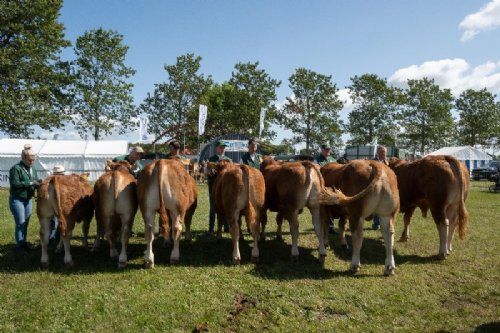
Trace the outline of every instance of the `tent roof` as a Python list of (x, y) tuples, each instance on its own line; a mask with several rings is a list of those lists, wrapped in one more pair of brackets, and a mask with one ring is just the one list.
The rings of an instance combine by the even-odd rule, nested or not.
[(492, 160), (492, 157), (485, 153), (479, 150), (469, 146), (460, 146), (456, 147), (444, 147), (427, 155), (450, 155), (460, 160)]
[(123, 140), (107, 141), (95, 141), (73, 140), (40, 140), (18, 139), (0, 139), (0, 156), (20, 156), (25, 144), (30, 144), (37, 155), (48, 157), (66, 157), (73, 156), (96, 157), (104, 157), (122, 155), (127, 153), (127, 141)]

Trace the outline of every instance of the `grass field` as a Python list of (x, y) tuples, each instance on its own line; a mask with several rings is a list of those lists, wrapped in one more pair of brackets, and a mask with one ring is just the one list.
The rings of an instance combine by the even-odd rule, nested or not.
[[(129, 264), (125, 270), (118, 270), (116, 263), (109, 258), (107, 245), (92, 255), (81, 247), (81, 225), (76, 226), (72, 249), (75, 266), (72, 270), (64, 267), (62, 254), (54, 255), (51, 251), (51, 261), (49, 270), (40, 270), (40, 247), (24, 257), (14, 252), (13, 236), (14, 224), (8, 206), (8, 191), (0, 190), (0, 332), (70, 332), (133, 332), (144, 331), (187, 332), (207, 330), (211, 332), (423, 332), (487, 332), (500, 330), (500, 194), (488, 193), (484, 183), (474, 184), (467, 206), (470, 215), (469, 232), (466, 240), (455, 239), (453, 254), (445, 261), (437, 261), (438, 237), (433, 220), (414, 215), (410, 242), (395, 244), (396, 276), (382, 277), (385, 253), (379, 231), (369, 231), (367, 222), (362, 254), (362, 270), (355, 277), (348, 273), (350, 254), (341, 251), (336, 238), (332, 236), (333, 250), (329, 248), (325, 266), (321, 268), (317, 259), (316, 243), (309, 212), (301, 214), (300, 257), (298, 261), (290, 261), (290, 238), (288, 226), (284, 225), (284, 242), (274, 240), (275, 223), (269, 222), (269, 238), (261, 247), (261, 264), (250, 264), (251, 239), (248, 234), (242, 246), (242, 265), (231, 266), (231, 245), (229, 233), (219, 244), (213, 237), (203, 235), (208, 223), (207, 188), (201, 184), (199, 204), (193, 221), (194, 239), (191, 243), (181, 241), (181, 259), (179, 265), (168, 265), (169, 251), (155, 241), (156, 267), (150, 270), (142, 269), (144, 245), (142, 217), (138, 213), (134, 226), (137, 236), (131, 239), (129, 250)], [(38, 220), (34, 214), (29, 230), (29, 241), (38, 244)], [(402, 216), (398, 215), (395, 234), (398, 239), (402, 229)], [(95, 221), (90, 234), (95, 235)]]

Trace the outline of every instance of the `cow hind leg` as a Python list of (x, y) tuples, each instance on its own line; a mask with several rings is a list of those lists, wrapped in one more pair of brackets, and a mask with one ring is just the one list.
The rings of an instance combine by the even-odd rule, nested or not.
[(145, 229), (146, 249), (144, 258), (145, 262), (144, 261), (145, 268), (154, 268), (154, 255), (152, 246), (154, 238), (155, 214), (154, 212), (146, 212), (144, 215), (145, 225)]
[(283, 238), (282, 237), (282, 232), (283, 216), (279, 213), (277, 213), (276, 219), (277, 227), (276, 240), (280, 240), (280, 242)]
[(116, 239), (117, 237), (115, 229), (116, 229), (116, 223), (119, 223), (119, 217), (113, 216), (103, 216), (103, 223), (105, 227), (106, 231), (105, 236), (109, 244), (110, 250), (109, 254), (111, 259), (119, 258), (118, 257), (118, 252), (116, 248)]
[(65, 236), (61, 236), (63, 242), (64, 248), (64, 262), (67, 267), (73, 267), (74, 263), (70, 252), (70, 242), (72, 235), (72, 231), (68, 230)]
[(172, 211), (171, 214), (173, 225), (172, 231), (173, 241), (173, 248), (171, 252), (170, 259), (170, 264), (174, 264), (178, 262), (180, 257), (179, 244), (180, 239), (182, 232), (182, 224), (184, 220), (184, 213), (180, 213), (180, 214)]
[(344, 250), (348, 250), (349, 248), (348, 244), (345, 237), (346, 231), (347, 218), (345, 216), (341, 216), (339, 220), (339, 233), (341, 248)]
[(238, 265), (241, 261), (241, 257), (239, 249), (239, 235), (240, 229), (238, 221), (239, 216), (239, 212), (235, 212), (233, 216), (228, 216), (230, 220), (228, 221), (230, 228), (231, 238), (232, 236), (233, 251), (232, 256), (233, 264)]
[(255, 216), (254, 214), (253, 220), (249, 220), (247, 223), (251, 231), (253, 239), (252, 258), (252, 262), (256, 263), (259, 261), (259, 257), (260, 255), (258, 245), (260, 230), (260, 215), (257, 210), (255, 210), (252, 206), (250, 209), (255, 211)]
[(450, 206), (447, 210), (447, 215), (449, 219), (449, 228), (447, 238), (447, 249), (446, 254), (449, 255), (452, 251), (452, 242), (454, 237), (454, 233), (458, 224), (458, 217), (459, 219), (458, 213), (459, 207), (457, 206)]
[(363, 219), (358, 218), (354, 219), (350, 219), (350, 226), (352, 234), (353, 251), (350, 272), (355, 273), (359, 271), (361, 265), (360, 262), (360, 253), (363, 241)]
[(290, 214), (290, 219), (289, 221), (292, 240), (291, 254), (292, 258), (295, 258), (299, 256), (298, 244), (299, 230), (298, 216), (298, 212), (295, 211)]
[(433, 218), (436, 223), (436, 226), (438, 230), (440, 244), (439, 247), (438, 260), (442, 260), (446, 259), (447, 249), (447, 243), (449, 227), (449, 221), (445, 214), (444, 209), (437, 208), (431, 207), (431, 211)]
[(129, 240), (130, 232), (130, 227), (132, 224), (133, 215), (131, 214), (123, 214), (119, 217), (122, 222), (121, 227), (121, 251), (118, 259), (118, 268), (122, 268), (126, 267), (127, 263), (127, 249)]
[(261, 224), (260, 239), (258, 240), (262, 241), (265, 241), (265, 230), (267, 222), (267, 210), (264, 210), (261, 216), (260, 221), (257, 222)]
[(48, 251), (48, 247), (50, 232), (50, 218), (44, 218), (40, 219), (40, 231), (41, 253), (42, 251), (41, 259), (41, 263), (42, 267), (48, 267), (49, 261)]
[(320, 212), (318, 207), (313, 207), (315, 208), (309, 208), (310, 211), (312, 216), (312, 220), (315, 232), (319, 242), (319, 247), (318, 249), (319, 253), (319, 257), (320, 263), (324, 264), (324, 263), (326, 256), (326, 251), (324, 239), (324, 235), (322, 226), (322, 222), (320, 216)]
[(381, 224), (381, 231), (384, 241), (386, 252), (386, 256), (384, 274), (385, 276), (394, 275), (395, 264), (393, 252), (394, 236), (394, 216), (380, 216)]
[(413, 213), (414, 213), (414, 209), (412, 209), (404, 213), (404, 227), (403, 232), (399, 240), (401, 242), (405, 242), (409, 240), (410, 232), (409, 227)]
[(88, 237), (91, 219), (84, 219), (82, 223), (82, 233), (83, 235), (82, 244), (85, 249), (87, 249), (89, 248), (88, 243)]

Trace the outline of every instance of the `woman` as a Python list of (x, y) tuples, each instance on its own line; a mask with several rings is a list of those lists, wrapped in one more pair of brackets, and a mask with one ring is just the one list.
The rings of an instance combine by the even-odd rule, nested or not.
[(36, 155), (29, 144), (26, 144), (21, 154), (22, 160), (11, 168), (9, 174), (10, 188), (9, 205), (15, 221), (15, 230), (16, 252), (23, 254), (32, 248), (27, 241), (27, 233), (29, 221), (32, 210), (32, 198), (34, 195), (36, 187), (39, 185), (40, 181), (36, 180), (36, 174), (32, 167), (36, 159)]

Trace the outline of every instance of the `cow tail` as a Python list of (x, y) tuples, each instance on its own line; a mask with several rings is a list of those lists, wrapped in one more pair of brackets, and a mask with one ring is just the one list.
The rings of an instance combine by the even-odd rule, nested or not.
[(62, 236), (66, 236), (67, 232), (67, 223), (64, 215), (62, 211), (60, 194), (59, 177), (61, 176), (54, 176), (53, 179), (54, 192), (56, 201), (56, 206), (57, 212), (60, 231)]
[(168, 227), (168, 218), (164, 200), (163, 191), (163, 184), (162, 180), (163, 166), (162, 160), (157, 161), (157, 170), (159, 189), (159, 194), (160, 208), (159, 210), (162, 227), (162, 235), (165, 240), (169, 236)]
[(373, 163), (372, 165), (371, 181), (366, 188), (361, 191), (355, 195), (351, 197), (345, 195), (339, 190), (334, 190), (323, 188), (319, 196), (319, 203), (327, 205), (339, 205), (343, 206), (354, 202), (364, 197), (373, 190), (377, 182), (382, 176), (382, 171), (383, 167), (377, 163)]
[(445, 156), (446, 161), (449, 163), (452, 169), (455, 176), (458, 180), (460, 191), (460, 196), (458, 220), (458, 230), (460, 239), (464, 239), (466, 235), (467, 231), (468, 217), (468, 213), (465, 207), (464, 199), (465, 185), (462, 178), (462, 174), (460, 164), (458, 160), (450, 156)]
[(250, 182), (250, 180), (249, 171), (250, 173), (249, 166), (242, 164), (241, 163), (240, 167), (242, 171), (243, 179), (244, 189), (247, 194), (248, 199), (245, 206), (245, 211), (246, 209), (248, 221), (252, 221), (254, 219), (249, 215), (253, 214), (253, 213), (250, 208), (251, 199)]

